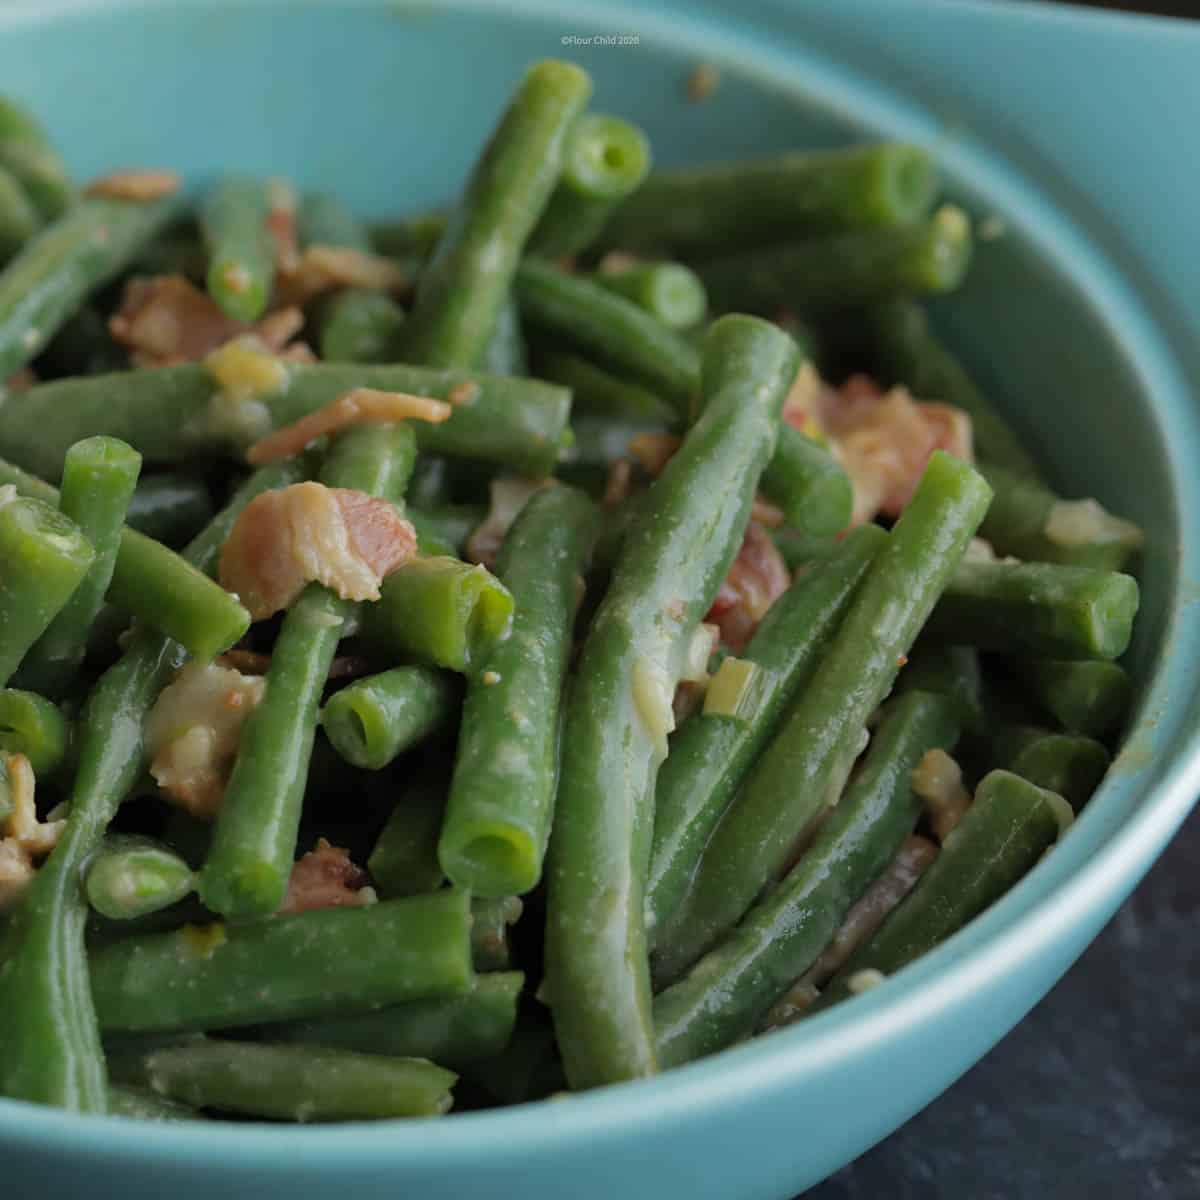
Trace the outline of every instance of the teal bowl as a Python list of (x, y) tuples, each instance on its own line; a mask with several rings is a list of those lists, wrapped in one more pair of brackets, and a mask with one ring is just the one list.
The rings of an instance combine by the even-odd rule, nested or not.
[[(1192, 151), (1200, 102), (1200, 27), (1017, 4), (872, 0), (787, 4), (782, 0), (568, 4), (521, 0), (470, 3), (183, 0), (45, 1), (0, 9), (0, 80), (44, 116), (80, 178), (119, 164), (175, 166), (196, 179), (232, 168), (283, 174), (344, 193), (367, 215), (411, 210), (451, 196), (520, 70), (529, 60), (565, 53), (594, 72), (598, 105), (641, 121), (663, 163), (737, 156), (881, 135), (915, 139), (938, 150), (951, 190), (988, 224), (968, 286), (937, 313), (946, 333), (1066, 489), (1090, 494), (1145, 525), (1144, 611), (1130, 656), (1139, 697), (1126, 742), (1105, 784), (1061, 845), (1001, 902), (938, 950), (864, 996), (802, 1025), (649, 1081), (513, 1109), (423, 1122), (302, 1129), (253, 1125), (144, 1126), (0, 1101), (0, 1150), (7, 1195), (161, 1200), (420, 1196), (424, 1200), (736, 1198), (778, 1200), (823, 1177), (896, 1127), (973, 1064), (1043, 996), (1105, 923), (1170, 838), (1200, 790), (1200, 670), (1200, 414), (1191, 387), (1200, 377), (1200, 160)], [(686, 102), (686, 77), (699, 61), (720, 67), (721, 87), (704, 104)], [(595, 35), (632, 34), (637, 44), (582, 43)]]

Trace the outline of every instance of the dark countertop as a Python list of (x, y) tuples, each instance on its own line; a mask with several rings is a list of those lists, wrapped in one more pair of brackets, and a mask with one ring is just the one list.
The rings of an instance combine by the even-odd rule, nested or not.
[(892, 1136), (804, 1196), (804, 1200), (1186, 1200), (1200, 1197), (1200, 813), (1198, 809), (1129, 901), (1065, 977), (1017, 1028), (952, 1088)]

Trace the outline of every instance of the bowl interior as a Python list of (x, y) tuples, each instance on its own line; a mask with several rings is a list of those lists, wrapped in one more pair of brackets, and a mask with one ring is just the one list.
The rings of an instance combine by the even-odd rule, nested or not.
[[(1017, 134), (993, 127), (957, 95), (933, 91), (914, 65), (908, 75), (875, 60), (870, 40), (840, 35), (817, 16), (791, 14), (794, 36), (786, 44), (749, 36), (734, 13), (652, 13), (611, 6), (563, 13), (535, 4), (437, 6), (425, 3), (163, 3), (67, 4), (37, 12), (0, 14), (4, 90), (25, 100), (45, 119), (80, 179), (118, 165), (175, 166), (196, 183), (228, 170), (274, 173), (345, 196), (365, 215), (400, 214), (451, 198), (524, 65), (537, 58), (562, 55), (582, 62), (596, 78), (595, 107), (633, 118), (647, 130), (660, 164), (728, 158), (884, 136), (914, 139), (939, 150), (949, 191), (1000, 235), (981, 242), (967, 286), (936, 310), (945, 334), (1039, 452), (1052, 478), (1069, 494), (1090, 494), (1146, 527), (1142, 613), (1129, 659), (1140, 695), (1126, 751), (1067, 842), (990, 915), (913, 973), (916, 980), (968, 957), (1045, 899), (1102, 849), (1176, 763), (1189, 732), (1181, 717), (1196, 688), (1179, 661), (1196, 653), (1196, 620), (1183, 617), (1194, 546), (1185, 554), (1181, 514), (1199, 500), (1187, 463), (1200, 445), (1165, 346), (1135, 280), (1115, 266), (1089, 210)], [(684, 1112), (688, 1091), (707, 1094), (771, 1052), (799, 1081), (857, 1016), (843, 1010), (806, 1027), (629, 1091), (627, 1107), (607, 1094), (568, 1102), (583, 1123), (509, 1112), (449, 1121), (434, 1141), (418, 1127), (355, 1133), (374, 1154), (451, 1151), (459, 1136), (529, 1147), (535, 1138), (635, 1120), (644, 1096), (660, 1115)], [(32, 1137), (39, 1126), (67, 1139), (91, 1124), (119, 1153), (135, 1153), (132, 1130), (72, 1120), (0, 1102), (0, 1125)], [(687, 76), (700, 60), (721, 67), (720, 89), (704, 104), (687, 101)], [(810, 1174), (867, 1142), (799, 1151)], [(877, 1136), (923, 1099), (918, 1089), (867, 1126)], [(186, 1131), (138, 1131), (136, 1145), (193, 1146)], [(310, 1131), (303, 1145), (347, 1145), (348, 1131)], [(637, 45), (582, 44), (568, 39), (622, 33), (637, 36)], [(291, 1131), (263, 1131), (262, 1155), (282, 1149)], [(203, 1133), (210, 1145), (253, 1137), (248, 1129)]]

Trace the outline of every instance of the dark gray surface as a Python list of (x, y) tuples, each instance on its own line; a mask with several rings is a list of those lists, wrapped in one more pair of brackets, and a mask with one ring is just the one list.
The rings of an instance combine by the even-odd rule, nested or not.
[(891, 1137), (804, 1196), (804, 1200), (1193, 1200), (1200, 1197), (1200, 814), (1196, 813), (1106, 930), (1055, 989), (1002, 1043), (937, 1101)]

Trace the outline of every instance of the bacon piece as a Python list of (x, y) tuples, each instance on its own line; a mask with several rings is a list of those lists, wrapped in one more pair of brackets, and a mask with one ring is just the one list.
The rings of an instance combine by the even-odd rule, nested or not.
[(302, 305), (325, 293), (344, 288), (360, 288), (396, 293), (402, 292), (410, 285), (408, 275), (392, 260), (346, 247), (311, 245), (299, 254), (286, 270), (281, 262), (277, 292), (290, 303)]
[(110, 318), (109, 329), (113, 339), (130, 349), (132, 361), (139, 366), (160, 366), (200, 360), (235, 338), (252, 332), (268, 351), (274, 352), (284, 347), (303, 327), (304, 317), (298, 308), (279, 309), (254, 326), (228, 318), (208, 295), (181, 275), (132, 278), (126, 285), (119, 310)]
[(437, 424), (448, 419), (452, 412), (452, 405), (426, 397), (366, 388), (354, 388), (313, 412), (255, 442), (246, 452), (246, 460), (253, 465), (259, 465), (297, 454), (318, 437), (336, 433), (354, 425), (392, 423), (411, 418)]
[(295, 190), (286, 180), (274, 179), (268, 183), (269, 200), (266, 227), (274, 242), (277, 269), (283, 273), (296, 269), (300, 257), (296, 221), (297, 200)]
[(202, 819), (213, 819), (219, 810), (239, 746), (242, 726), (261, 700), (266, 682), (260, 675), (246, 675), (232, 667), (211, 663), (188, 662), (159, 696), (146, 721), (145, 734), (151, 774), (169, 799), (191, 814)]
[(343, 906), (361, 906), (374, 900), (374, 891), (367, 887), (368, 877), (364, 870), (351, 861), (348, 850), (334, 846), (324, 838), (320, 838), (315, 848), (295, 863), (292, 869), (284, 902), (278, 911), (282, 915)]
[(85, 190), (85, 195), (106, 197), (125, 200), (145, 202), (166, 198), (177, 193), (181, 186), (180, 176), (172, 170), (137, 169), (116, 171), (98, 178), (90, 183)]
[(390, 503), (350, 489), (328, 488), (311, 481), (260, 494), (242, 511), (222, 550), (218, 572), (223, 586), (237, 594), (257, 621), (288, 607), (310, 581), (320, 582), (348, 600), (378, 600), (381, 580), (416, 554), (416, 535), (411, 524), (400, 517)]
[(716, 596), (705, 620), (720, 627), (722, 641), (737, 653), (751, 638), (759, 622), (772, 604), (790, 585), (790, 577), (786, 564), (770, 536), (760, 524), (752, 521), (747, 528), (742, 546)]
[(639, 464), (647, 474), (656, 477), (661, 473), (670, 459), (677, 451), (682, 443), (682, 438), (668, 433), (644, 432), (632, 436), (628, 443), (628, 452)]

